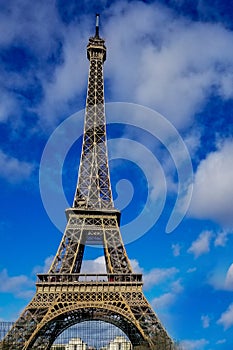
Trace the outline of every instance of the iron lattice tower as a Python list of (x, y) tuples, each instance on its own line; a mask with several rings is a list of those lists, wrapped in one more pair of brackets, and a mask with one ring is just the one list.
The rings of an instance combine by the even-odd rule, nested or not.
[[(175, 349), (174, 344), (146, 299), (142, 290), (143, 283), (141, 274), (134, 274), (124, 246), (119, 228), (120, 218), (120, 212), (115, 209), (113, 204), (109, 173), (106, 140), (106, 128), (104, 100), (103, 65), (106, 58), (106, 49), (103, 39), (99, 37), (99, 18), (97, 14), (95, 36), (90, 38), (87, 48), (87, 56), (90, 62), (83, 142), (77, 187), (72, 208), (66, 209), (67, 224), (63, 237), (55, 257), (47, 274), (39, 274), (37, 279), (35, 296), (27, 306), (6, 336), (0, 344), (0, 349), (17, 350), (48, 350), (56, 339), (65, 329), (79, 322), (93, 320), (102, 320), (115, 325), (126, 333), (135, 348), (167, 350)], [(103, 245), (107, 274), (80, 274), (86, 244), (97, 244)]]

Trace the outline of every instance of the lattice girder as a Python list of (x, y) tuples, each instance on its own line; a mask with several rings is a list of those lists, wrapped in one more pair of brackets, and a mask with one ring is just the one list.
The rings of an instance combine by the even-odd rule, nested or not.
[[(51, 345), (59, 334), (68, 327), (76, 323), (86, 320), (100, 320), (111, 323), (122, 329), (129, 338), (134, 346), (138, 345), (143, 342), (147, 342), (151, 346), (151, 339), (158, 339), (158, 332), (162, 338), (164, 343), (164, 347), (157, 347), (157, 343), (152, 343), (154, 350), (168, 350), (172, 349), (172, 343), (166, 332), (161, 325), (155, 314), (151, 312), (150, 306), (144, 297), (142, 291), (142, 282), (138, 281), (120, 282), (116, 283), (107, 281), (97, 282), (93, 281), (76, 283), (70, 282), (52, 281), (54, 282), (45, 281), (45, 277), (50, 275), (43, 275), (43, 282), (37, 283), (37, 291), (35, 297), (25, 310), (25, 315), (30, 313), (30, 318), (26, 319), (28, 328), (27, 332), (23, 326), (17, 333), (16, 325), (8, 335), (8, 344), (21, 334), (22, 341), (14, 343), (14, 350), (47, 350)], [(29, 319), (31, 320), (31, 327), (29, 327)], [(16, 324), (20, 323), (21, 319)]]
[(118, 224), (118, 217), (114, 212), (110, 215), (109, 213), (95, 214), (89, 215), (89, 213), (83, 214), (76, 214), (74, 210), (70, 209), (68, 223), (61, 242), (54, 260), (49, 271), (51, 273), (80, 273), (85, 246), (88, 244), (95, 244), (103, 246), (106, 264), (107, 273), (131, 273), (132, 269), (124, 247)]

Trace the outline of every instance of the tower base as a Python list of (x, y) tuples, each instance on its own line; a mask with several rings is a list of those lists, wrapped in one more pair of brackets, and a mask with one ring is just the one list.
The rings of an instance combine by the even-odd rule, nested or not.
[(57, 337), (65, 330), (69, 327), (77, 323), (84, 321), (98, 320), (110, 323), (121, 329), (127, 336), (132, 343), (133, 349), (138, 350), (150, 349), (157, 350), (174, 350), (175, 346), (159, 321), (156, 315), (147, 301), (142, 291), (142, 275), (138, 274), (101, 274), (96, 275), (86, 274), (42, 274), (38, 276), (36, 295), (28, 305), (19, 319), (18, 319), (0, 345), (0, 350), (49, 350)]

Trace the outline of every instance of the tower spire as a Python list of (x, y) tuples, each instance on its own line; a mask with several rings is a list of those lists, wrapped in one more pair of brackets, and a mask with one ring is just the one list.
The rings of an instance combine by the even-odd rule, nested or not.
[(90, 62), (88, 83), (86, 105), (82, 151), (81, 160), (79, 169), (78, 182), (75, 196), (73, 204), (73, 208), (82, 208), (94, 210), (107, 208), (113, 210), (113, 204), (109, 173), (106, 139), (106, 123), (104, 103), (104, 92), (103, 69), (103, 65), (106, 58), (106, 49), (104, 40), (99, 37), (99, 16), (97, 13), (96, 18), (96, 32), (95, 37), (90, 37), (87, 47), (87, 56)]
[(95, 37), (99, 38), (99, 16), (100, 18), (99, 14), (96, 14), (96, 30)]

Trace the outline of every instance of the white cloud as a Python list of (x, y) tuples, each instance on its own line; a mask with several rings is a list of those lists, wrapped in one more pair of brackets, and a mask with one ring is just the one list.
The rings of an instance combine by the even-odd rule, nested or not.
[(34, 282), (24, 275), (22, 275), (10, 277), (6, 269), (3, 269), (0, 273), (0, 292), (5, 293), (10, 293), (20, 298), (26, 298), (32, 297), (32, 296), (34, 292), (31, 288), (34, 286)]
[(6, 121), (9, 116), (10, 115), (14, 113), (17, 107), (17, 104), (12, 95), (8, 92), (3, 89), (1, 89), (0, 92), (2, 97), (0, 103), (0, 122), (2, 122)]
[(0, 40), (0, 44), (5, 46), (10, 44), (19, 38), (26, 44), (30, 45), (32, 49), (36, 50), (42, 55), (49, 51), (55, 40), (55, 35), (62, 27), (62, 22), (59, 22), (58, 15), (55, 4), (51, 2), (41, 3), (42, 4), (37, 3), (33, 4), (27, 0), (9, 0), (4, 5), (4, 9), (0, 14), (0, 26), (1, 32), (4, 32), (4, 36), (1, 36)]
[(35, 167), (31, 164), (23, 161), (19, 161), (18, 159), (9, 156), (2, 151), (0, 149), (0, 176), (8, 181), (12, 183), (16, 183), (21, 181), (25, 179), (28, 179), (32, 172), (34, 168)]
[(105, 274), (106, 272), (106, 267), (105, 260), (104, 256), (100, 256), (93, 260), (83, 260), (81, 269), (81, 273), (91, 273), (96, 274), (101, 273)]
[(54, 257), (55, 256), (50, 256), (46, 258), (44, 262), (43, 266), (36, 266), (33, 270), (33, 274), (42, 273), (48, 273), (50, 267), (53, 261)]
[(189, 153), (191, 157), (195, 157), (196, 153), (201, 145), (201, 131), (197, 129), (199, 128), (197, 127), (194, 129), (184, 137), (184, 141), (186, 146), (187, 146)]
[(151, 301), (151, 305), (156, 309), (154, 310), (163, 309), (169, 307), (175, 300), (176, 297), (174, 293), (169, 292), (164, 294), (163, 294), (160, 296), (156, 298), (155, 298)]
[(176, 280), (177, 281), (172, 282), (169, 288), (170, 290), (170, 292), (165, 293), (155, 298), (151, 301), (152, 306), (157, 310), (160, 309), (162, 310), (167, 308), (172, 304), (175, 302), (177, 295), (181, 293), (183, 291), (183, 287), (181, 284), (181, 283), (180, 279)]
[(225, 330), (233, 326), (233, 303), (231, 304), (230, 304), (227, 310), (221, 314), (221, 315), (217, 323), (223, 326)]
[[(56, 67), (53, 73), (53, 78), (49, 80), (45, 79), (42, 80), (45, 97), (38, 111), (45, 123), (52, 123), (63, 114), (67, 113), (69, 110), (69, 103), (82, 93), (86, 93), (87, 80), (88, 76), (88, 63), (85, 52), (87, 40), (90, 35), (87, 31), (85, 20), (83, 21), (78, 28), (74, 28), (74, 27), (66, 29), (65, 41), (63, 45), (63, 63)], [(84, 104), (81, 108), (85, 108)]]
[[(209, 95), (214, 91), (224, 98), (229, 98), (233, 96), (232, 83), (232, 68), (233, 46), (232, 33), (220, 25), (205, 23), (196, 23), (177, 17), (165, 7), (154, 4), (143, 4), (139, 2), (132, 5), (121, 2), (112, 6), (111, 11), (113, 15), (111, 19), (104, 28), (109, 49), (109, 62), (106, 70), (107, 76), (112, 79), (112, 92), (115, 99), (137, 102), (155, 108), (166, 116), (179, 127), (189, 124), (196, 112), (201, 109)], [(215, 36), (215, 41), (211, 40)]]
[(144, 273), (144, 287), (146, 290), (149, 289), (155, 285), (164, 281), (172, 278), (178, 273), (178, 269), (174, 267), (170, 267), (172, 268), (156, 268), (146, 273)]
[[(213, 25), (206, 23), (196, 23), (188, 22), (180, 16), (176, 18), (174, 14), (164, 6), (154, 4), (118, 2), (112, 5), (106, 12), (111, 15), (105, 23), (101, 23), (101, 32), (106, 39), (108, 50), (108, 57), (105, 70), (107, 79), (111, 80), (112, 99), (141, 103), (156, 109), (165, 115), (178, 126), (183, 126), (190, 122), (195, 112), (201, 108), (206, 98), (214, 90), (224, 98), (231, 98), (233, 94), (231, 81), (232, 77), (231, 65), (233, 54), (232, 33), (219, 25)], [(59, 37), (62, 44), (62, 58), (53, 71), (47, 76), (41, 70), (37, 76), (42, 84), (44, 91), (44, 100), (39, 110), (42, 117), (49, 116), (52, 121), (56, 114), (67, 109), (70, 101), (83, 92), (86, 87), (88, 63), (85, 57), (85, 51), (88, 38), (94, 31), (94, 19), (83, 15), (78, 22), (78, 27), (71, 24), (65, 27), (60, 19), (55, 6), (47, 3), (42, 6), (32, 6), (27, 0), (20, 6), (9, 5), (12, 11), (7, 19), (2, 15), (0, 27), (5, 34), (1, 44), (10, 44), (15, 37), (20, 38), (36, 53), (40, 53), (40, 58), (49, 56), (58, 42)], [(25, 10), (30, 14), (26, 18), (23, 14)], [(210, 39), (215, 36), (215, 43)], [(31, 34), (29, 39), (27, 32)], [(217, 70), (221, 66), (221, 71)]]
[(210, 344), (208, 343), (210, 342), (205, 339), (201, 339), (197, 340), (183, 340), (181, 343), (182, 349), (187, 350), (202, 350), (206, 349), (206, 345)]
[[(214, 24), (189, 21), (181, 16), (177, 16), (165, 6), (159, 5), (154, 3), (148, 4), (138, 1), (134, 3), (121, 1), (112, 4), (105, 12), (101, 24), (101, 35), (106, 38), (106, 44), (108, 49), (107, 60), (105, 67), (106, 78), (110, 80), (111, 92), (111, 99), (144, 104), (161, 112), (179, 127), (183, 127), (191, 122), (195, 113), (201, 109), (209, 95), (214, 92), (224, 99), (232, 98), (233, 94), (232, 80), (233, 34), (220, 24)], [(41, 4), (33, 4), (27, 0), (9, 0), (5, 5), (5, 10), (0, 13), (0, 31), (5, 34), (0, 39), (0, 45), (8, 46), (15, 41), (23, 42), (25, 46), (30, 48), (31, 52), (40, 58), (40, 64), (26, 77), (21, 74), (12, 75), (8, 71), (8, 79), (4, 79), (7, 85), (10, 77), (12, 87), (18, 84), (22, 88), (35, 79), (40, 83), (43, 89), (44, 100), (37, 110), (44, 122), (47, 117), (52, 122), (57, 115), (68, 112), (70, 103), (86, 90), (86, 84), (88, 73), (88, 62), (85, 57), (86, 45), (89, 37), (94, 31), (94, 20), (92, 16), (80, 15), (78, 22), (64, 24), (60, 17), (55, 2), (45, 2)], [(11, 95), (5, 105), (0, 105), (0, 114), (6, 119), (13, 105), (20, 105), (16, 95)], [(44, 69), (48, 62), (55, 54), (60, 55), (60, 61), (52, 64)], [(5, 93), (9, 90), (6, 86)]]
[(180, 244), (172, 244), (172, 250), (173, 254), (175, 257), (180, 256), (180, 252), (181, 248)]
[(139, 262), (135, 259), (130, 259), (130, 261), (132, 268), (135, 273), (143, 273), (143, 269), (140, 267)]
[(177, 280), (172, 283), (170, 288), (172, 292), (176, 293), (177, 294), (181, 293), (184, 289), (184, 288), (181, 283), (181, 279), (179, 279)]
[(214, 244), (216, 247), (221, 246), (221, 247), (225, 247), (225, 246), (227, 242), (229, 233), (225, 231), (220, 232), (218, 233), (216, 238), (215, 239)]
[(201, 318), (203, 328), (209, 328), (210, 324), (210, 317), (207, 315), (202, 315)]
[(199, 257), (201, 255), (209, 252), (210, 248), (210, 243), (212, 236), (213, 238), (213, 233), (210, 231), (203, 231), (196, 240), (192, 243), (190, 249), (189, 247), (188, 252), (194, 254), (195, 258)]
[[(168, 268), (157, 268), (153, 269), (148, 272), (143, 271), (136, 259), (129, 259), (134, 273), (143, 273), (143, 277), (144, 287), (147, 290), (158, 284), (163, 282), (172, 280), (177, 273), (178, 273), (178, 269), (174, 267)], [(101, 273), (105, 274), (106, 270), (105, 257), (101, 256), (95, 259), (91, 260), (83, 260), (81, 269), (81, 273)], [(179, 280), (171, 283), (171, 287), (173, 291), (180, 292), (182, 288)]]
[(0, 14), (0, 31), (5, 34), (1, 36), (0, 41), (1, 48), (4, 52), (10, 48), (19, 48), (28, 53), (32, 57), (36, 57), (37, 64), (35, 62), (29, 67), (25, 66), (23, 70), (9, 69), (4, 69), (4, 64), (1, 65), (1, 82), (2, 88), (1, 92), (2, 100), (0, 104), (0, 121), (5, 121), (13, 115), (14, 127), (27, 109), (32, 108), (27, 106), (27, 99), (22, 104), (23, 94), (21, 96), (19, 92), (27, 90), (30, 86), (39, 87), (45, 81), (51, 78), (53, 69), (56, 64), (51, 64), (48, 71), (48, 62), (57, 51), (62, 41), (62, 34), (64, 26), (58, 15), (57, 8), (53, 2), (33, 3), (27, 0), (9, 0), (2, 5), (2, 10)]
[[(225, 227), (228, 228), (233, 226), (233, 188), (232, 184), (233, 172), (233, 141), (228, 141), (223, 144), (218, 150), (209, 154), (199, 165), (195, 176), (193, 194), (189, 213), (194, 217), (204, 219), (211, 219), (221, 224)], [(216, 244), (221, 244), (219, 238)], [(220, 237), (224, 239), (224, 236)]]
[(227, 272), (225, 282), (225, 288), (228, 290), (233, 291), (233, 263), (232, 263)]
[(233, 290), (232, 284), (232, 280), (231, 276), (232, 272), (232, 268), (231, 265), (228, 269), (226, 266), (219, 265), (219, 266), (209, 273), (208, 283), (216, 290)]

